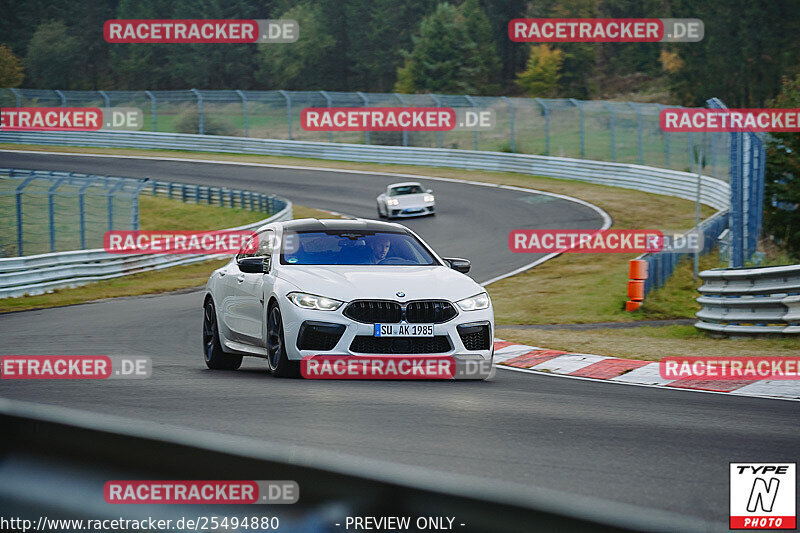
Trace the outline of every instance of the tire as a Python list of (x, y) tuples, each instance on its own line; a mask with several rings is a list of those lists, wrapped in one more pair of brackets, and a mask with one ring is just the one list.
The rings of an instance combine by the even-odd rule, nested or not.
[(387, 218), (386, 215), (384, 215), (381, 211), (379, 203), (377, 206), (377, 212), (379, 219), (382, 219)]
[(289, 360), (286, 352), (284, 334), (282, 323), (282, 317), (279, 306), (275, 303), (270, 306), (267, 318), (267, 347), (268, 355), (267, 359), (268, 365), (273, 376), (283, 378), (293, 378), (300, 377), (300, 366), (299, 362)]
[(236, 370), (241, 366), (242, 360), (242, 356), (238, 355), (228, 354), (223, 351), (220, 340), (216, 314), (213, 301), (209, 298), (204, 307), (203, 334), (203, 340), (204, 358), (208, 368), (214, 370)]

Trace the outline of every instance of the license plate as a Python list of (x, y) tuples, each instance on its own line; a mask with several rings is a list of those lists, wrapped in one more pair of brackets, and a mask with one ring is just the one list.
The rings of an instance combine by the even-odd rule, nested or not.
[(374, 337), (431, 337), (434, 335), (433, 330), (433, 324), (375, 324), (374, 329)]

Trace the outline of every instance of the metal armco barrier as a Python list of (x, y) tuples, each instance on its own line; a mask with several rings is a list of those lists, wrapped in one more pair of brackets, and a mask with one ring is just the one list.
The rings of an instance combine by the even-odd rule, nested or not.
[[(0, 258), (0, 298), (40, 294), (56, 288), (74, 287), (97, 281), (115, 278), (131, 274), (199, 262), (209, 259), (226, 257), (222, 255), (168, 254), (164, 255), (144, 254), (136, 254), (122, 255), (109, 253), (102, 249), (81, 250), (12, 258)], [(251, 230), (273, 221), (288, 220), (292, 218), (292, 205), (290, 201), (273, 197), (275, 203), (280, 202), (283, 207), (278, 213), (266, 219), (250, 224), (227, 230)]]
[[(376, 163), (415, 165), (504, 172), (514, 172), (607, 185), (693, 200), (696, 194), (696, 174), (639, 165), (536, 155), (444, 149), (277, 140), (186, 134), (137, 132), (0, 132), (0, 143), (178, 150), (237, 153)], [(730, 202), (730, 188), (725, 181), (704, 175), (702, 187), (701, 202), (718, 210), (727, 210)]]
[[(322, 533), (344, 529), (333, 525), (349, 516), (455, 517), (454, 530), (475, 533), (500, 533), (530, 530), (533, 523), (541, 531), (612, 533), (624, 531), (663, 531), (666, 523), (673, 532), (726, 531), (725, 525), (667, 512), (554, 491), (529, 485), (512, 484), (391, 463), (265, 440), (210, 433), (62, 408), (0, 399), (0, 426), (4, 430), (0, 445), (0, 504), (5, 516), (23, 517), (37, 523), (39, 517), (57, 518), (128, 519), (156, 518), (174, 520), (198, 515), (235, 516), (264, 514), (280, 518), (279, 531)], [(185, 480), (197, 478), (211, 480), (292, 480), (298, 483), (300, 498), (294, 505), (245, 506), (241, 505), (107, 505), (104, 499), (104, 484), (111, 479), (130, 480), (142, 479)]]
[(700, 276), (704, 283), (699, 289), (701, 295), (697, 300), (703, 307), (696, 315), (699, 320), (695, 325), (698, 329), (729, 335), (787, 334), (800, 334), (800, 265), (734, 269), (714, 269), (701, 272)]

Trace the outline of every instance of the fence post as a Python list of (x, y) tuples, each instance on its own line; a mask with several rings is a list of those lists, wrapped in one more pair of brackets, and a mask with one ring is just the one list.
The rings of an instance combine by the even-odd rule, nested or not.
[(113, 230), (113, 200), (115, 192), (123, 186), (125, 182), (121, 181), (116, 184), (106, 193), (107, 197), (108, 205), (107, 207), (108, 211), (108, 229), (109, 231)]
[(545, 119), (545, 155), (550, 156), (550, 111), (544, 101), (540, 98), (533, 98), (542, 108)]
[(139, 196), (143, 190), (148, 184), (148, 179), (144, 179), (133, 193), (132, 200), (131, 225), (131, 230), (139, 230), (139, 205), (138, 200)]
[(247, 100), (246, 96), (242, 90), (236, 90), (237, 95), (239, 96), (242, 101), (243, 115), (243, 121), (245, 137), (249, 137), (249, 120), (248, 111)]
[[(402, 144), (405, 148), (406, 147), (408, 146), (408, 133), (406, 129), (404, 129), (402, 133)], [(402, 107), (405, 107), (406, 105), (404, 100), (399, 93), (394, 93), (394, 94), (400, 102)]]
[(610, 140), (610, 150), (611, 160), (616, 163), (615, 138), (615, 117), (613, 109), (606, 101), (602, 101), (603, 106), (608, 110), (609, 114)]
[[(665, 160), (665, 167), (669, 169), (670, 168), (670, 139), (669, 132), (663, 131), (664, 138)], [(660, 110), (667, 108), (668, 107), (662, 104), (657, 104)]]
[(198, 115), (198, 132), (201, 136), (205, 134), (204, 129), (204, 120), (203, 97), (197, 89), (190, 89), (192, 93), (194, 93), (197, 99)]
[(17, 107), (21, 107), (21, 94), (19, 90), (15, 88), (10, 88), (9, 90), (14, 94), (16, 101), (16, 105)]
[(515, 112), (512, 101), (506, 96), (499, 97), (508, 104), (509, 108), (510, 130), (510, 148), (512, 153), (516, 153), (515, 140)]
[(584, 114), (582, 106), (580, 102), (573, 98), (568, 99), (572, 104), (576, 106), (579, 112), (580, 143), (580, 152), (581, 158), (585, 158), (585, 133)]
[(50, 249), (51, 253), (56, 251), (55, 240), (55, 231), (54, 208), (54, 196), (55, 192), (61, 185), (65, 178), (59, 178), (48, 190), (48, 211), (49, 227)]
[(643, 120), (642, 116), (641, 111), (638, 105), (632, 102), (628, 102), (628, 105), (632, 107), (636, 111), (637, 115), (637, 134), (638, 156), (638, 162), (640, 165), (644, 164), (643, 149), (642, 138)]
[[(367, 97), (363, 92), (359, 91), (356, 94), (363, 100), (364, 104), (365, 107), (369, 107), (369, 101)], [(367, 130), (365, 130), (365, 143), (366, 145), (370, 145), (370, 132)]]
[(23, 223), (22, 219), (23, 215), (22, 198), (22, 193), (25, 187), (36, 178), (35, 171), (31, 171), (28, 178), (27, 178), (15, 189), (16, 200), (17, 222), (17, 235), (18, 255), (23, 256)]
[(54, 90), (55, 93), (60, 97), (61, 101), (61, 107), (66, 107), (67, 105), (67, 100), (65, 95), (64, 94), (61, 90)]
[(150, 90), (145, 91), (145, 95), (150, 99), (151, 103), (151, 115), (152, 131), (158, 131), (157, 126), (157, 109), (156, 98)]
[(86, 177), (89, 181), (80, 188), (78, 193), (79, 195), (79, 219), (80, 231), (81, 249), (86, 249), (86, 236), (85, 213), (85, 193), (88, 188), (94, 184), (95, 179), (91, 177)]
[(100, 91), (96, 91), (103, 97), (105, 105), (106, 108), (110, 108), (110, 99), (106, 92), (101, 90)]
[(292, 127), (292, 119), (291, 115), (292, 113), (291, 98), (288, 92), (284, 90), (277, 91), (285, 98), (286, 102), (287, 115), (288, 137), (289, 140), (293, 140)]
[[(478, 152), (478, 135), (477, 124), (473, 132), (473, 149)], [(465, 95), (465, 99), (471, 104), (477, 116), (477, 106), (472, 96)]]
[[(443, 134), (440, 130), (437, 133), (437, 142), (438, 148), (443, 148)], [(435, 95), (434, 94), (430, 94), (431, 98), (433, 99), (436, 104), (438, 108), (441, 108), (441, 102), (439, 98)]]
[[(321, 90), (320, 93), (326, 100), (327, 104), (327, 107), (330, 109), (332, 106), (332, 100), (328, 94), (327, 91)], [(329, 142), (333, 142), (333, 130), (329, 131)]]

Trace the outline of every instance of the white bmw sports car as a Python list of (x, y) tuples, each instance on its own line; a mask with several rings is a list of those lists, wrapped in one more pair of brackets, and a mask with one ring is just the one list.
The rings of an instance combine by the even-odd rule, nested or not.
[(235, 256), (227, 265), (213, 272), (207, 284), (204, 300), (203, 342), (206, 365), (212, 369), (237, 369), (245, 355), (265, 358), (273, 375), (281, 377), (298, 376), (300, 359), (310, 355), (452, 355), (457, 363), (492, 365), (494, 321), (491, 301), (483, 288), (467, 276), (469, 260), (440, 257), (414, 233), (400, 224), (359, 219), (305, 219), (269, 224), (257, 230), (258, 249)]
[(423, 188), (419, 182), (404, 182), (389, 185), (384, 193), (377, 197), (377, 213), (380, 218), (409, 217), (435, 214), (435, 198), (432, 190)]

